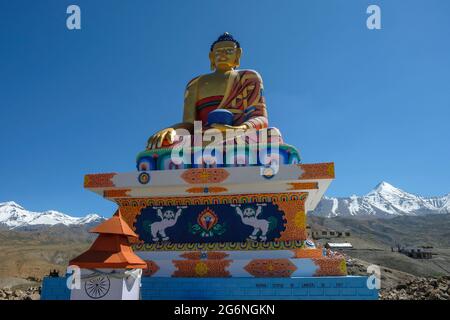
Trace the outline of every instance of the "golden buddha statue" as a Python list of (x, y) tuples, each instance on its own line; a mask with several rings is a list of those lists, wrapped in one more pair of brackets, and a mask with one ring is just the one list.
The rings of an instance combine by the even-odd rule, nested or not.
[[(229, 33), (223, 33), (211, 46), (209, 56), (212, 72), (195, 78), (188, 83), (185, 91), (183, 121), (170, 127), (163, 129), (151, 136), (148, 140), (147, 149), (154, 149), (174, 144), (178, 129), (185, 129), (192, 133), (195, 121), (202, 121), (202, 129), (214, 128), (221, 131), (230, 130), (264, 129), (268, 126), (267, 112), (263, 95), (263, 83), (259, 74), (252, 70), (238, 70), (242, 53), (242, 49), (238, 41)], [(213, 110), (222, 109), (232, 113), (232, 124), (208, 123), (208, 116)]]

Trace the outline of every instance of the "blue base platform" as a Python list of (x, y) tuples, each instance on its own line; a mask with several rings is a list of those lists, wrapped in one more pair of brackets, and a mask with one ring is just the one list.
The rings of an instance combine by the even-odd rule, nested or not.
[[(378, 289), (368, 289), (366, 284), (368, 277), (358, 276), (346, 276), (344, 277), (309, 277), (287, 278), (174, 278), (142, 277), (141, 300), (147, 300), (378, 300)], [(70, 292), (66, 285), (66, 277), (53, 278), (47, 276), (43, 281), (41, 300), (70, 300)]]
[(367, 277), (359, 276), (346, 276), (344, 277), (309, 277), (287, 278), (168, 278), (148, 277), (142, 278), (141, 300), (267, 300), (378, 300), (378, 290), (367, 288)]
[(70, 300), (70, 291), (67, 286), (66, 282), (67, 278), (65, 277), (44, 277), (41, 290), (41, 300)]

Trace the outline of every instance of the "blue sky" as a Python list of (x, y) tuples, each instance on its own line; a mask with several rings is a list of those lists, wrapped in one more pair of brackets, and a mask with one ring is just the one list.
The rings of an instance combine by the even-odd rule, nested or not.
[[(241, 67), (259, 70), (264, 80), (270, 124), (280, 129), (286, 142), (298, 146), (305, 163), (335, 161), (337, 177), (326, 194), (336, 196), (367, 193), (382, 179), (410, 192), (426, 195), (441, 195), (450, 192), (450, 40), (450, 2), (446, 0), (370, 1), (357, 0), (227, 1), (84, 1), (15, 1), (0, 2), (0, 202), (13, 200), (32, 210), (56, 209), (74, 215), (95, 212), (107, 216), (113, 213), (115, 205), (82, 188), (85, 173), (134, 171), (136, 154), (144, 148), (147, 139), (154, 131), (181, 120), (184, 86), (192, 77), (209, 71), (208, 53), (211, 42), (226, 30), (232, 33), (240, 42), (244, 50)], [(71, 4), (80, 5), (82, 17), (82, 30), (71, 31), (66, 28), (66, 7)], [(366, 24), (368, 4), (378, 4), (382, 11), (382, 30), (367, 30)]]

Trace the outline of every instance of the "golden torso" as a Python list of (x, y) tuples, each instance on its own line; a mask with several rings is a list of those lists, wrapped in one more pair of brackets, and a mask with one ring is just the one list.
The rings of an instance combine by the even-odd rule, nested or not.
[(227, 87), (228, 80), (231, 74), (237, 72), (237, 71), (232, 70), (224, 73), (215, 72), (201, 76), (198, 80), (197, 87), (197, 96), (198, 100), (209, 97), (214, 96), (219, 96), (224, 95)]
[(185, 93), (184, 108), (183, 122), (188, 123), (193, 123), (195, 119), (196, 115), (196, 103), (200, 100), (208, 97), (215, 96), (224, 96), (227, 88), (228, 80), (231, 75), (236, 73), (239, 71), (231, 70), (224, 72), (215, 72), (207, 74), (201, 76), (189, 86)]

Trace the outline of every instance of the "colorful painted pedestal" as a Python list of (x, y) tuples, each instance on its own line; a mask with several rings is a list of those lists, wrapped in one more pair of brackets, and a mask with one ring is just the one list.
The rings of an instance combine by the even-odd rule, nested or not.
[(145, 171), (119, 174), (115, 173), (86, 175), (85, 187), (118, 204), (122, 217), (137, 234), (139, 239), (134, 246), (135, 253), (147, 262), (148, 267), (143, 276), (168, 277), (283, 277), (306, 276), (346, 276), (345, 260), (340, 256), (331, 256), (306, 239), (306, 212), (315, 208), (334, 176), (334, 163), (317, 164), (299, 164), (281, 165), (276, 175), (259, 166), (216, 168), (194, 168), (173, 170)]
[[(367, 277), (347, 277), (345, 259), (341, 256), (315, 246), (313, 242), (307, 239), (306, 226), (306, 212), (315, 208), (334, 176), (334, 165), (330, 163), (318, 164), (293, 164), (280, 166), (277, 174), (271, 175), (259, 167), (201, 168), (124, 173), (94, 174), (85, 176), (85, 187), (119, 204), (118, 215), (139, 237), (134, 244), (134, 251), (146, 264), (141, 281), (140, 299), (158, 300), (163, 299), (247, 299), (310, 299), (378, 299), (378, 291), (367, 287)], [(45, 280), (43, 299), (58, 297), (50, 285), (53, 280)], [(62, 298), (67, 296), (59, 286)]]
[(220, 250), (291, 249), (298, 249), (307, 238), (306, 229), (306, 212), (315, 208), (334, 177), (334, 163), (302, 164), (281, 165), (276, 175), (262, 167), (198, 168), (173, 170), (151, 171), (124, 173), (93, 174), (85, 176), (85, 187), (118, 204), (123, 218), (139, 236), (139, 243), (146, 245), (145, 250), (166, 251), (179, 250)]

